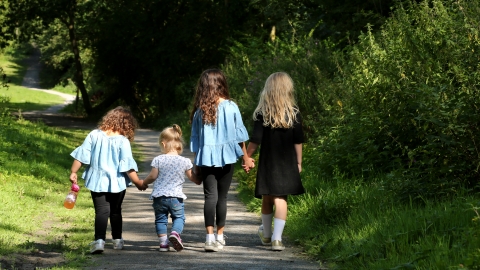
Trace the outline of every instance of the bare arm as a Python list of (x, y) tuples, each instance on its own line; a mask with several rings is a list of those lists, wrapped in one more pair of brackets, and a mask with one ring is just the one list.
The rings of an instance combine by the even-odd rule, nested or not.
[(152, 169), (148, 176), (143, 180), (143, 184), (144, 186), (148, 186), (148, 184), (152, 183), (157, 179), (159, 172), (158, 168), (152, 167)]
[(294, 145), (297, 158), (299, 172), (302, 172), (302, 144), (296, 144)]
[(185, 171), (185, 174), (189, 180), (198, 185), (202, 184), (201, 183), (201, 180), (197, 178), (197, 175), (193, 173), (192, 174), (192, 169), (188, 169), (190, 170)]
[(247, 154), (248, 156), (252, 156), (254, 154), (258, 147), (258, 144), (251, 142), (249, 142), (247, 150)]
[(130, 179), (135, 185), (139, 190), (144, 190), (147, 188), (144, 188), (143, 184), (143, 180), (140, 180), (138, 176), (136, 171), (132, 169), (128, 171), (127, 174)]
[(82, 164), (81, 162), (75, 159), (74, 160), (71, 169), (70, 180), (72, 183), (77, 184), (77, 173), (80, 168), (81, 168)]

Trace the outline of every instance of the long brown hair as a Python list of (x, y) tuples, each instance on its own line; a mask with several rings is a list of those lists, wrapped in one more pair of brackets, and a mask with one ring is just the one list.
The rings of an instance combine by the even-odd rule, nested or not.
[(103, 131), (108, 131), (117, 132), (122, 135), (126, 137), (132, 142), (134, 138), (135, 131), (138, 127), (137, 121), (128, 108), (119, 106), (114, 109), (110, 110), (101, 120), (98, 124), (98, 128)]
[(257, 121), (257, 115), (261, 114), (263, 116), (264, 126), (270, 126), (273, 128), (291, 128), (294, 124), (296, 117), (296, 115), (299, 111), (297, 107), (294, 95), (294, 85), (290, 76), (284, 72), (278, 72), (271, 74), (267, 79), (263, 91), (261, 92), (259, 102), (253, 114), (253, 119)]
[(192, 121), (195, 113), (199, 108), (202, 113), (202, 120), (204, 124), (208, 124), (215, 125), (217, 116), (217, 108), (218, 106), (217, 101), (219, 98), (230, 99), (228, 87), (225, 75), (221, 70), (217, 69), (206, 69), (201, 75), (197, 83), (195, 91), (194, 105), (190, 117)]

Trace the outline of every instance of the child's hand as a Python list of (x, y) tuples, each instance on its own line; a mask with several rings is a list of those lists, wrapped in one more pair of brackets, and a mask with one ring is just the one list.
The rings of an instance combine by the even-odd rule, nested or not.
[(255, 160), (253, 158), (247, 157), (244, 156), (243, 161), (242, 167), (246, 173), (249, 173), (250, 170), (255, 167)]
[(197, 174), (192, 173), (192, 183), (193, 181), (196, 185), (200, 185), (202, 182), (202, 181), (197, 175)]
[(142, 191), (147, 190), (145, 189), (149, 187), (148, 186), (147, 184), (147, 187), (145, 187), (144, 188), (143, 180), (139, 180), (138, 182), (134, 183), (138, 190)]
[(70, 183), (77, 184), (77, 173), (72, 172), (69, 178), (69, 180), (72, 182)]
[(197, 185), (201, 185), (202, 183), (203, 182), (199, 179), (197, 179), (194, 183)]

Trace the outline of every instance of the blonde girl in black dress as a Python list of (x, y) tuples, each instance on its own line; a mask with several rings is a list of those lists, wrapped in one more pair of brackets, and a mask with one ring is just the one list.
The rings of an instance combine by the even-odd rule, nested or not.
[[(302, 144), (304, 140), (301, 116), (295, 101), (293, 82), (289, 75), (283, 72), (278, 72), (270, 75), (266, 81), (264, 89), (261, 93), (259, 103), (253, 114), (254, 124), (254, 130), (247, 149), (247, 154), (250, 158), (261, 144), (259, 157), (255, 193), (255, 197), (262, 198), (262, 224), (257, 232), (263, 245), (271, 245), (272, 250), (279, 251), (286, 249), (281, 240), (287, 216), (287, 196), (302, 194), (304, 190), (300, 176), (302, 168)], [(245, 172), (251, 169), (244, 166)], [(274, 225), (272, 233), (272, 217)]]

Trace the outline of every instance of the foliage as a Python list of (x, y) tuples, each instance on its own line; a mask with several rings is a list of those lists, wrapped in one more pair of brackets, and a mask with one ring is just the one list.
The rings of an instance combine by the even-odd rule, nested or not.
[[(477, 148), (479, 116), (478, 112), (479, 56), (480, 4), (474, 1), (413, 1), (399, 3), (377, 33), (371, 25), (359, 37), (358, 42), (339, 50), (338, 44), (309, 37), (294, 40), (278, 39), (265, 45), (255, 39), (233, 45), (227, 63), (223, 66), (229, 76), (229, 81), (248, 123), (266, 77), (272, 72), (285, 71), (293, 77), (300, 109), (306, 119), (304, 127), (309, 138), (304, 148), (305, 154), (303, 180), (307, 194), (289, 198), (289, 217), (285, 232), (304, 246), (310, 255), (327, 261), (331, 267), (347, 269), (395, 269), (414, 268), (419, 269), (476, 268), (479, 262), (478, 229), (478, 169), (480, 161)], [(258, 210), (258, 200), (252, 200), (255, 175), (239, 175), (239, 187), (250, 208)]]
[(479, 156), (475, 134), (479, 131), (478, 97), (479, 68), (477, 60), (479, 56), (478, 21), (478, 3), (446, 2), (434, 1), (430, 4), (426, 2), (399, 7), (377, 35), (369, 32), (361, 36), (358, 45), (352, 47), (343, 63), (342, 81), (349, 98), (342, 101), (348, 113), (342, 123), (330, 134), (319, 149), (331, 168), (337, 167), (344, 172), (358, 174), (368, 171), (394, 172), (394, 178), (399, 179), (398, 186), (406, 191), (406, 196), (417, 194), (440, 197), (445, 192), (450, 193), (455, 191), (454, 187), (461, 183), (474, 187), (478, 177)]
[(379, 26), (391, 6), (391, 0), (359, 1), (320, 1), (310, 0), (268, 1), (260, 0), (238, 1), (184, 0), (175, 2), (162, 0), (136, 1), (90, 1), (4, 0), (1, 6), (0, 21), (4, 22), (2, 33), (11, 39), (34, 40), (38, 43), (49, 71), (44, 83), (50, 87), (56, 84), (66, 85), (70, 81), (75, 82), (83, 98), (84, 110), (90, 115), (107, 109), (118, 100), (129, 105), (139, 117), (147, 122), (165, 114), (185, 110), (193, 93), (192, 88), (178, 87), (198, 76), (203, 69), (218, 66), (223, 63), (234, 40), (248, 43), (252, 38), (264, 41), (278, 36), (284, 39), (300, 40), (307, 36), (320, 38), (331, 37), (336, 40), (347, 36), (350, 41), (355, 40), (358, 33), (368, 20)]
[(476, 136), (479, 132), (478, 95), (479, 69), (479, 7), (477, 2), (433, 1), (417, 3), (400, 3), (378, 34), (370, 29), (359, 37), (358, 43), (338, 52), (333, 44), (308, 37), (291, 42), (278, 39), (265, 45), (252, 40), (249, 45), (238, 43), (231, 48), (231, 55), (224, 68), (229, 76), (229, 81), (249, 127), (251, 116), (264, 81), (271, 72), (285, 71), (291, 75), (295, 84), (298, 103), (305, 120), (304, 128), (319, 156), (314, 162), (322, 169), (322, 175), (327, 176), (336, 171), (349, 175), (366, 176), (387, 172), (391, 180), (387, 188), (395, 190), (406, 200), (411, 196), (443, 196), (455, 193), (462, 184), (475, 188), (480, 162)]

